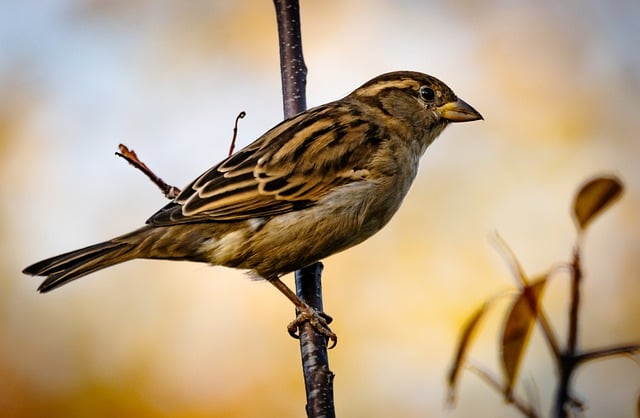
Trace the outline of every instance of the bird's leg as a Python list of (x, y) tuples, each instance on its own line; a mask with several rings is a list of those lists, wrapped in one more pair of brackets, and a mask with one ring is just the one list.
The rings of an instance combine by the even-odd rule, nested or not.
[(321, 334), (328, 338), (331, 342), (329, 348), (333, 348), (337, 343), (337, 335), (331, 331), (328, 325), (332, 320), (330, 316), (322, 312), (317, 311), (302, 300), (285, 284), (278, 278), (267, 280), (273, 285), (295, 305), (298, 313), (297, 318), (288, 325), (288, 331), (291, 336), (295, 338), (299, 338), (297, 331), (299, 325), (307, 321)]

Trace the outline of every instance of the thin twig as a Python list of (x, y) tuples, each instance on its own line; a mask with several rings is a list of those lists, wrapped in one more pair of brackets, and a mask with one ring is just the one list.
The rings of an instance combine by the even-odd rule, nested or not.
[(119, 152), (114, 153), (118, 156), (126, 160), (130, 164), (139, 170), (149, 178), (162, 192), (166, 198), (173, 199), (180, 194), (180, 189), (174, 186), (172, 186), (166, 183), (158, 176), (144, 163), (139, 159), (135, 151), (128, 149), (124, 144), (119, 144)]
[(500, 394), (505, 397), (505, 399), (517, 409), (525, 416), (529, 418), (539, 418), (539, 416), (533, 407), (523, 400), (514, 395), (512, 391), (507, 386), (500, 383), (495, 376), (492, 375), (488, 372), (472, 365), (468, 366), (470, 371), (474, 373)]
[(629, 355), (636, 354), (640, 353), (640, 344), (634, 344), (630, 345), (625, 345), (603, 348), (588, 351), (576, 356), (576, 363), (579, 364), (588, 361), (610, 357), (622, 355)]
[(239, 119), (243, 119), (246, 115), (246, 111), (241, 111), (237, 116), (234, 124), (232, 140), (230, 145), (229, 152), (228, 156), (231, 156), (233, 153), (235, 148), (237, 136)]
[[(160, 189), (166, 198), (173, 199), (179, 195), (181, 191), (179, 188), (170, 185), (165, 182), (150, 169), (145, 163), (141, 161), (134, 150), (130, 149), (123, 144), (118, 144), (119, 151), (114, 154), (124, 159), (131, 165), (142, 172), (144, 174)], [(238, 121), (246, 116), (246, 112), (242, 111), (236, 117), (233, 130), (233, 134), (229, 151), (229, 156), (231, 156), (234, 150), (236, 142), (238, 127)]]

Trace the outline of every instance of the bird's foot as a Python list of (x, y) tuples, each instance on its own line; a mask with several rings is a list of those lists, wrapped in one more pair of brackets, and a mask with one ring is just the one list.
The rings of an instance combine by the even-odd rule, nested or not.
[(332, 317), (323, 312), (320, 312), (308, 306), (304, 308), (298, 308), (298, 314), (295, 320), (290, 323), (287, 328), (290, 335), (297, 339), (301, 338), (298, 332), (300, 326), (304, 323), (307, 322), (319, 333), (327, 338), (330, 342), (328, 348), (331, 349), (337, 344), (337, 335), (332, 331), (328, 325), (333, 321)]

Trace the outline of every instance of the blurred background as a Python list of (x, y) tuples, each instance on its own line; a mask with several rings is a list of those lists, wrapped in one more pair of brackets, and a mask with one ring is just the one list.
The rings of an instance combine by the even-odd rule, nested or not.
[[(285, 325), (294, 318), (292, 305), (268, 284), (251, 281), (241, 272), (191, 263), (136, 261), (102, 271), (44, 296), (35, 292), (40, 280), (21, 275), (20, 270), (34, 261), (131, 231), (166, 202), (153, 184), (113, 154), (120, 142), (129, 146), (166, 181), (180, 187), (226, 156), (236, 114), (248, 112), (240, 124), (238, 144), (243, 147), (282, 119), (280, 76), (274, 11), (271, 1), (67, 0), (32, 2), (9, 0), (0, 5), (0, 188), (0, 348), (0, 415), (10, 417), (292, 417), (304, 415), (304, 394), (297, 343), (287, 335)], [(384, 72), (409, 68), (439, 77), (484, 115), (486, 121), (452, 126), (426, 152), (418, 178), (404, 205), (386, 229), (362, 245), (325, 260), (325, 308), (341, 341), (330, 354), (339, 417), (520, 416), (495, 392), (469, 371), (463, 374), (456, 409), (445, 408), (445, 379), (463, 323), (486, 298), (514, 287), (514, 281), (494, 244), (496, 231), (509, 243), (529, 274), (536, 275), (570, 255), (576, 234), (568, 211), (577, 186), (595, 173), (615, 173), (627, 184), (623, 198), (592, 225), (585, 239), (581, 343), (590, 348), (640, 340), (640, 161), (640, 4), (635, 0), (491, 1), (330, 1), (301, 3), (304, 51), (308, 69), (308, 106), (342, 97), (367, 80)], [(586, 401), (586, 417), (631, 417), (640, 391), (640, 368), (626, 357), (587, 365), (575, 375), (576, 396)], [(547, 414), (554, 389), (554, 370), (545, 344), (535, 330), (517, 390)], [(506, 301), (497, 303), (473, 346), (469, 361), (497, 374), (498, 336)], [(551, 282), (543, 302), (556, 331), (565, 335), (568, 276), (560, 274)]]

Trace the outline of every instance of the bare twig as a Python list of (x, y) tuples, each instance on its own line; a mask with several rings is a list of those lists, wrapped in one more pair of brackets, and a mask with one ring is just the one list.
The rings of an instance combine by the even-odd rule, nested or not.
[[(165, 182), (158, 176), (143, 162), (139, 158), (134, 150), (130, 149), (123, 144), (118, 144), (119, 151), (114, 154), (126, 160), (131, 165), (139, 170), (149, 178), (162, 192), (167, 199), (174, 199), (179, 195), (181, 191), (179, 188), (170, 185)], [(242, 111), (236, 117), (234, 125), (232, 138), (229, 151), (229, 157), (233, 153), (236, 142), (238, 127), (238, 121), (246, 116), (246, 112)]]
[(505, 399), (517, 409), (525, 416), (529, 418), (539, 418), (538, 414), (530, 404), (514, 395), (512, 391), (507, 386), (500, 383), (497, 378), (486, 371), (472, 365), (468, 366), (470, 371), (474, 373), (500, 394), (505, 397)]
[(630, 345), (624, 345), (604, 348), (588, 351), (576, 356), (576, 363), (580, 364), (584, 362), (593, 360), (622, 355), (631, 355), (640, 353), (640, 344), (632, 344)]
[(233, 153), (235, 148), (237, 136), (238, 126), (239, 119), (243, 119), (246, 115), (246, 112), (242, 111), (237, 115), (235, 121), (233, 130), (233, 134), (231, 144), (229, 150), (229, 155), (230, 157)]
[(163, 193), (166, 198), (173, 199), (179, 195), (180, 189), (174, 186), (172, 186), (166, 183), (158, 176), (144, 163), (139, 159), (135, 151), (128, 149), (124, 144), (119, 144), (119, 152), (114, 153), (118, 156), (124, 159), (148, 177)]

